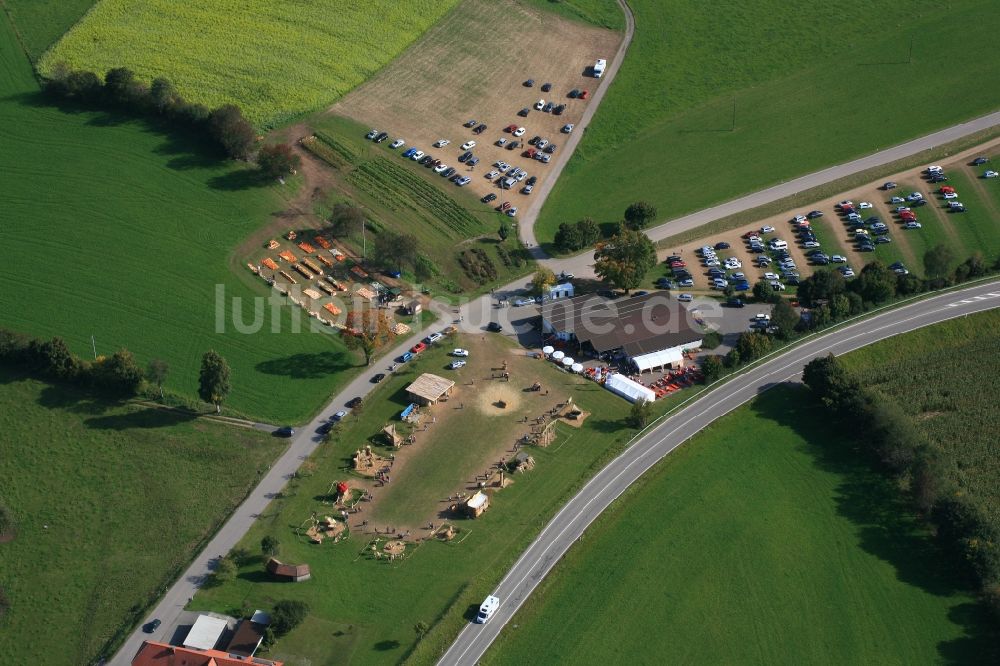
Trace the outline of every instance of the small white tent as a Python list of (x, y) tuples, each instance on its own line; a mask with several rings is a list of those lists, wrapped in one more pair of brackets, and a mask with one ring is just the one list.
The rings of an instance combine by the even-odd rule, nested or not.
[(683, 354), (680, 347), (674, 347), (663, 350), (630, 358), (641, 373), (652, 368), (658, 368), (683, 362)]
[(655, 400), (656, 394), (650, 389), (640, 384), (621, 374), (613, 374), (608, 376), (604, 384), (605, 388), (623, 397), (631, 402), (636, 402), (640, 400), (651, 402)]

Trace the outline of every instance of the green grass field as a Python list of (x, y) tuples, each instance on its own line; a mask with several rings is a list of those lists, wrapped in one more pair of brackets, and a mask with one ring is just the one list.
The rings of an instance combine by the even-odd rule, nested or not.
[(186, 99), (212, 107), (231, 102), (240, 105), (251, 122), (269, 128), (332, 102), (384, 66), (453, 7), (458, 0), (411, 0), (405, 3), (389, 2), (346, 3), (333, 0), (303, 3), (273, 3), (266, 0), (213, 2), (209, 5), (173, 0), (150, 0), (137, 5), (129, 0), (103, 0), (40, 60), (40, 71), (47, 72), (58, 62), (101, 73), (119, 66), (131, 67), (145, 81), (162, 75), (172, 80)]
[(106, 643), (122, 628), (130, 630), (136, 616), (181, 569), (257, 481), (258, 473), (281, 451), (281, 444), (264, 433), (214, 424), (156, 410), (139, 410), (102, 403), (76, 391), (40, 383), (0, 368), (0, 502), (10, 509), (16, 522), (16, 538), (0, 545), (0, 583), (11, 608), (0, 621), (0, 639), (6, 664), (41, 663), (66, 666), (94, 663)]
[[(392, 150), (388, 143), (376, 144), (363, 138), (369, 129), (343, 117), (323, 114), (312, 118), (318, 140), (309, 148), (332, 168), (332, 186), (326, 200), (316, 212), (324, 216), (335, 202), (347, 201), (363, 207), (374, 230), (411, 234), (417, 238), (420, 253), (432, 259), (438, 273), (427, 282), (436, 295), (483, 292), (494, 286), (502, 285), (533, 270), (535, 265), (520, 252), (514, 228), (505, 243), (499, 243), (497, 232), (502, 220), (510, 220), (481, 203), (467, 190), (453, 186), (432, 171), (399, 156), (406, 149)], [(470, 249), (483, 250), (493, 263), (497, 277), (482, 284), (469, 278), (458, 263), (458, 253)], [(362, 254), (364, 240), (359, 229), (342, 239), (358, 254)], [(508, 264), (504, 262), (504, 256), (512, 258)]]
[(270, 333), (271, 314), (266, 314), (264, 331), (253, 335), (236, 334), (232, 322), (232, 301), (226, 299), (227, 334), (216, 334), (216, 286), (223, 285), (228, 296), (243, 298), (244, 321), (253, 321), (250, 299), (268, 292), (232, 255), (232, 247), (284, 208), (294, 189), (260, 188), (245, 167), (220, 162), (200, 149), (196, 138), (108, 114), (56, 109), (41, 101), (29, 64), (11, 36), (9, 21), (0, 20), (0, 82), (5, 92), (0, 102), (0, 136), (5, 147), (0, 153), (0, 170), (5, 175), (0, 202), (5, 214), (5, 267), (0, 289), (3, 326), (38, 336), (63, 336), (78, 355), (90, 357), (92, 335), (100, 354), (110, 354), (122, 346), (131, 349), (142, 364), (157, 356), (172, 365), (167, 387), (193, 397), (201, 354), (214, 347), (233, 367), (233, 390), (227, 403), (233, 409), (272, 421), (300, 421), (316, 410), (356, 360), (345, 355), (339, 340), (319, 334), (293, 334), (287, 308), (279, 311), (280, 334)]
[(625, 26), (624, 16), (614, 0), (523, 0), (525, 4), (532, 5), (555, 12), (564, 17), (582, 21), (613, 30), (623, 30)]
[(949, 565), (897, 497), (897, 490), (856, 459), (839, 434), (820, 427), (824, 410), (799, 390), (780, 388), (767, 393), (711, 426), (639, 483), (598, 520), (508, 626), (482, 663), (604, 663), (620, 661), (704, 664), (985, 663), (991, 645), (986, 614), (953, 577)]
[[(661, 218), (671, 218), (904, 140), (995, 109), (998, 103), (994, 88), (983, 83), (997, 78), (997, 60), (984, 57), (981, 48), (1000, 27), (1000, 17), (989, 0), (969, 0), (947, 9), (947, 30), (942, 30), (941, 5), (930, 0), (898, 3), (889, 0), (797, 3), (723, 1), (709, 6), (690, 0), (634, 0), (637, 31), (624, 64), (581, 143), (542, 212), (536, 232), (540, 241), (551, 241), (559, 223), (590, 216), (602, 223), (619, 219), (629, 202), (646, 199), (656, 204)], [(734, 97), (736, 101), (736, 123), (733, 131)]]
[[(426, 542), (416, 547), (409, 559), (391, 564), (375, 561), (361, 554), (368, 541), (357, 530), (347, 542), (314, 546), (296, 538), (293, 530), (314, 512), (329, 513), (319, 499), (328, 493), (332, 481), (350, 477), (349, 456), (395, 418), (406, 402), (401, 389), (423, 371), (437, 372), (445, 358), (440, 350), (422, 355), (381, 384), (358, 415), (350, 415), (332, 443), (319, 448), (307, 475), (292, 482), (287, 493), (273, 504), (244, 540), (243, 545), (257, 553), (261, 537), (271, 533), (281, 540), (283, 560), (310, 563), (313, 579), (302, 585), (272, 583), (260, 573), (260, 562), (244, 567), (236, 582), (198, 593), (194, 601), (195, 609), (234, 610), (245, 604), (262, 606), (284, 598), (304, 599), (313, 608), (309, 623), (280, 642), (270, 656), (292, 663), (360, 664), (396, 662), (410, 654), (417, 663), (431, 663), (468, 619), (467, 614), (494, 585), (569, 494), (619, 450), (633, 432), (620, 424), (628, 404), (593, 383), (581, 383), (552, 370), (551, 390), (570, 393), (577, 404), (594, 413), (580, 429), (558, 426), (559, 437), (549, 449), (531, 449), (537, 464), (533, 471), (515, 476), (515, 484), (495, 495), (491, 509), (481, 519), (455, 521), (461, 532), (453, 543)], [(440, 494), (440, 474), (413, 489), (421, 498), (429, 488)], [(430, 632), (418, 645), (413, 627), (418, 621), (433, 626)], [(427, 515), (424, 507), (412, 507), (411, 515), (399, 515), (401, 521)], [(402, 489), (393, 478), (392, 488), (376, 489), (375, 494)], [(352, 515), (352, 527), (368, 515)], [(479, 441), (466, 442), (473, 448)]]
[(16, 27), (18, 36), (22, 41), (25, 49), (32, 60), (36, 60), (76, 22), (80, 19), (95, 2), (95, 0), (3, 0), (0, 4), (0, 8), (5, 9)]
[(1000, 514), (1000, 461), (996, 454), (997, 425), (1000, 421), (1000, 403), (996, 400), (1000, 387), (1000, 338), (995, 334), (1000, 328), (1000, 311), (993, 311), (956, 319), (875, 344), (842, 357), (845, 364), (867, 387), (899, 404), (940, 448), (950, 480), (996, 515)]

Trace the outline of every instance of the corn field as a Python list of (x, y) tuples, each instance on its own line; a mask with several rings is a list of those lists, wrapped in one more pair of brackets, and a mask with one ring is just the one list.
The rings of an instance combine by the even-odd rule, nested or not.
[(142, 0), (102, 0), (45, 55), (38, 65), (44, 75), (61, 61), (75, 68), (93, 71), (100, 76), (113, 67), (128, 67), (147, 82), (157, 77), (168, 77), (187, 100), (213, 107), (232, 102), (242, 107), (247, 118), (262, 128), (272, 127), (331, 103), (387, 64), (455, 5), (458, 0), (352, 0), (311, 0), (307, 2), (275, 2), (271, 0)]

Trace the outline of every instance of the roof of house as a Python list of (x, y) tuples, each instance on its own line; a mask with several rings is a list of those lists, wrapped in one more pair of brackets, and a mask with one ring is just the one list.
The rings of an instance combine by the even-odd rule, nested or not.
[(264, 627), (250, 620), (245, 619), (240, 622), (235, 633), (226, 648), (227, 652), (247, 656), (251, 656), (255, 653), (263, 639)]
[(589, 342), (598, 353), (623, 348), (631, 355), (639, 355), (690, 343), (702, 339), (703, 334), (692, 328), (690, 312), (681, 304), (665, 292), (654, 292), (641, 296), (612, 300), (593, 294), (546, 302), (542, 307), (542, 319), (558, 331), (574, 334), (580, 342)]
[(224, 631), (229, 627), (226, 619), (204, 615), (199, 615), (192, 626), (183, 642), (184, 647), (206, 650), (213, 649)]
[(310, 572), (308, 564), (298, 564), (300, 565), (285, 564), (274, 558), (270, 558), (266, 564), (267, 572), (281, 576), (298, 577), (310, 574)]
[(406, 388), (408, 392), (415, 395), (430, 401), (437, 400), (454, 386), (455, 382), (445, 378), (429, 373), (424, 373)]
[(255, 657), (244, 657), (216, 650), (200, 650), (146, 641), (132, 660), (132, 666), (245, 666), (249, 665), (264, 666), (283, 666), (283, 662), (263, 659)]

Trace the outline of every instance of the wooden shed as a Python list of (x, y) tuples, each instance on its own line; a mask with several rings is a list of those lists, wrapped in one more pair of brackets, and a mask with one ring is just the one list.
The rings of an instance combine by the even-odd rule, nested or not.
[(407, 394), (412, 402), (422, 405), (434, 405), (441, 397), (449, 396), (456, 382), (430, 373), (424, 373), (406, 388)]
[(310, 579), (311, 575), (308, 564), (293, 565), (283, 563), (272, 557), (267, 561), (266, 568), (269, 573), (277, 578), (294, 582), (302, 582)]
[(422, 305), (419, 299), (412, 299), (406, 306), (406, 313), (410, 315), (415, 315), (419, 314), (422, 310)]

